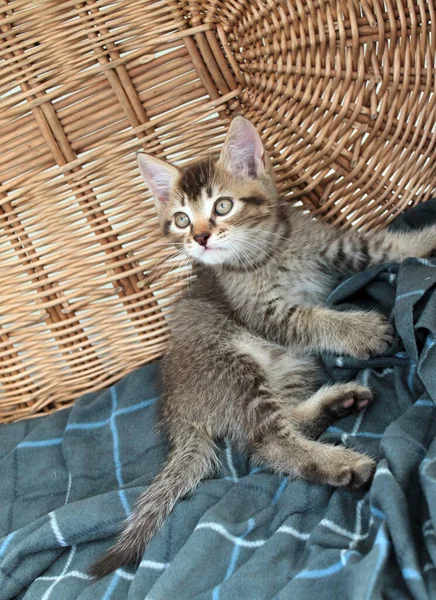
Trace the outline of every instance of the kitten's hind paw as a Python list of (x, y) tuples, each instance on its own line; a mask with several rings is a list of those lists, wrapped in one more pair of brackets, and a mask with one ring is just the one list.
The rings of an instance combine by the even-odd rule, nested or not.
[(342, 461), (342, 465), (338, 463), (329, 482), (332, 486), (343, 487), (349, 489), (358, 489), (368, 487), (372, 480), (375, 471), (376, 465), (375, 461), (366, 455), (347, 449), (336, 447), (338, 451), (342, 450), (344, 460)]
[(332, 394), (331, 398), (326, 398), (326, 408), (335, 418), (339, 419), (351, 414), (360, 412), (369, 406), (373, 399), (372, 392), (366, 387), (353, 383), (338, 385), (339, 389), (334, 390), (334, 395)]
[(343, 470), (343, 481), (342, 486), (351, 489), (360, 489), (369, 487), (373, 478), (376, 466), (376, 463), (370, 458), (363, 454), (360, 459), (352, 466), (348, 467)]
[(312, 455), (303, 469), (301, 473), (304, 478), (317, 483), (326, 484), (336, 487), (351, 489), (358, 489), (369, 485), (373, 477), (376, 465), (375, 461), (366, 455), (340, 446), (335, 446), (320, 443), (319, 446), (323, 447), (319, 454)]

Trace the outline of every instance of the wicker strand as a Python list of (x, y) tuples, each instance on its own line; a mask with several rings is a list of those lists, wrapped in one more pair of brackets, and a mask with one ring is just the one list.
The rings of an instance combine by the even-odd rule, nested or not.
[(48, 413), (71, 404), (80, 394), (107, 386), (137, 366), (162, 356), (168, 336), (168, 319), (175, 300), (189, 284), (190, 272), (161, 238), (154, 207), (135, 165), (135, 151), (140, 149), (181, 164), (219, 149), (232, 114), (243, 113), (258, 126), (272, 159), (280, 191), (286, 199), (341, 227), (378, 228), (390, 222), (399, 212), (434, 195), (436, 182), (436, 20), (433, 0), (291, 0), (287, 2), (240, 0), (113, 0), (0, 0), (0, 423)]

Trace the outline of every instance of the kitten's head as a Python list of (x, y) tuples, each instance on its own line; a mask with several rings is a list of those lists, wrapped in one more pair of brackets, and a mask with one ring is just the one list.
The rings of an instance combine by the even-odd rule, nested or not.
[(211, 158), (181, 169), (146, 154), (138, 154), (139, 168), (154, 198), (164, 235), (171, 240), (182, 244), (187, 254), (197, 261), (209, 265), (225, 264), (247, 268), (262, 261), (271, 251), (274, 245), (271, 234), (277, 222), (277, 194), (268, 159), (259, 136), (254, 126), (243, 117), (237, 117), (232, 120), (223, 148), (217, 160)]

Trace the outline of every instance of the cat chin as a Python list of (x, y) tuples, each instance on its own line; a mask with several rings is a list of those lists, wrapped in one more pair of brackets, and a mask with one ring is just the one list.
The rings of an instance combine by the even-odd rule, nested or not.
[(227, 251), (222, 248), (213, 248), (205, 250), (199, 253), (191, 254), (195, 261), (202, 264), (211, 265), (219, 265), (230, 262), (232, 258), (231, 253)]

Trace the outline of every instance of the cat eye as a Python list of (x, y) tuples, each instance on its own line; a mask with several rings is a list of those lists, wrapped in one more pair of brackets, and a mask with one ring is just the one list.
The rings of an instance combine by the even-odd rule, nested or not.
[(228, 214), (231, 210), (233, 206), (233, 202), (230, 198), (226, 198), (222, 197), (224, 198), (219, 198), (216, 202), (214, 208), (215, 213), (220, 216), (222, 216)]
[(189, 218), (186, 214), (182, 212), (177, 212), (179, 213), (176, 213), (174, 218), (176, 226), (180, 228), (185, 228), (189, 226), (191, 222)]

